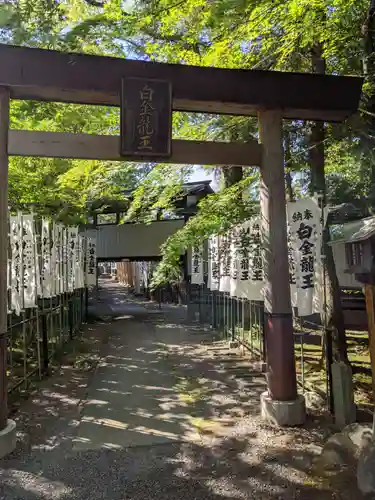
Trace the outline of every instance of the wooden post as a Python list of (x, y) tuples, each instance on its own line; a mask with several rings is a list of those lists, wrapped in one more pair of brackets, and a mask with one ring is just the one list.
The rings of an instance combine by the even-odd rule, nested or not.
[(297, 391), (294, 352), (293, 323), (290, 292), (287, 238), (286, 205), (284, 171), (282, 123), (281, 112), (273, 110), (266, 110), (259, 113), (259, 122), (260, 140), (263, 146), (261, 173), (261, 209), (263, 245), (265, 250), (265, 326), (266, 340), (268, 392), (272, 400), (281, 401), (291, 401), (297, 399)]
[(8, 250), (8, 141), (9, 119), (9, 102), (10, 100), (9, 91), (5, 88), (0, 87), (0, 192), (0, 431), (6, 428), (8, 415), (7, 398), (7, 371), (6, 367), (7, 361), (7, 272)]
[(365, 295), (366, 307), (368, 322), (369, 344), (370, 358), (372, 374), (373, 398), (375, 401), (375, 294), (374, 285), (370, 284), (365, 284)]

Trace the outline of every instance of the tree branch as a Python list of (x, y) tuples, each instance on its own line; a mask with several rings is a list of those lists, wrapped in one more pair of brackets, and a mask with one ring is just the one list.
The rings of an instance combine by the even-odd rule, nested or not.
[(103, 0), (103, 2), (102, 2), (95, 0), (85, 0), (85, 2), (92, 6), (102, 8), (104, 8), (106, 2), (107, 1)]

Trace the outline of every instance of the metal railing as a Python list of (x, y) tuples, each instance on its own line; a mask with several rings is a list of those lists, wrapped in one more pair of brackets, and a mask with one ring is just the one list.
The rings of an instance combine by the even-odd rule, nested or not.
[[(248, 351), (250, 359), (266, 362), (264, 311), (264, 303), (260, 301), (253, 301), (243, 298), (232, 297), (227, 293), (209, 290), (205, 285), (193, 285), (189, 284), (187, 292), (188, 320), (208, 326), (218, 333), (220, 338), (224, 340), (237, 340)], [(316, 344), (318, 349), (323, 334), (321, 325), (311, 324), (306, 321), (302, 322), (300, 318), (295, 318), (295, 328), (294, 332), (295, 342), (295, 352), (297, 379), (301, 388), (302, 392), (311, 388), (307, 380), (307, 374), (310, 370), (311, 344)], [(314, 374), (317, 383), (325, 388), (324, 393), (328, 391), (327, 373), (324, 369), (325, 359), (324, 354), (322, 358), (323, 369)], [(320, 390), (320, 396), (325, 396)]]
[(262, 302), (258, 301), (252, 301), (242, 298), (232, 297), (227, 293), (209, 290), (203, 285), (193, 285), (189, 284), (187, 294), (187, 300), (189, 319), (196, 321), (202, 324), (207, 324), (219, 333), (222, 339), (229, 340), (237, 340), (249, 351), (253, 359), (261, 360), (265, 360), (264, 325), (264, 307)]
[(38, 299), (38, 307), (21, 311), (19, 316), (13, 313), (8, 315), (8, 336), (7, 363), (8, 393), (22, 392), (27, 393), (35, 381), (47, 375), (51, 364), (60, 357), (69, 341), (76, 336), (86, 318), (87, 289), (78, 289), (71, 293), (65, 293), (49, 299)]
[[(266, 362), (264, 311), (264, 303), (260, 301), (251, 301), (244, 298), (232, 297), (227, 293), (209, 290), (206, 285), (196, 285), (182, 283), (180, 287), (183, 297), (183, 301), (187, 306), (188, 321), (207, 326), (217, 333), (219, 338), (223, 340), (237, 340), (246, 350), (251, 360)], [(302, 392), (314, 390), (324, 399), (328, 400), (326, 395), (331, 393), (329, 369), (327, 369), (326, 356), (322, 342), (324, 335), (324, 327), (320, 323), (305, 321), (295, 315), (294, 320), (294, 342), (297, 380)], [(177, 294), (171, 292), (171, 286), (159, 289), (151, 294), (152, 298), (160, 303), (171, 302), (178, 303)]]

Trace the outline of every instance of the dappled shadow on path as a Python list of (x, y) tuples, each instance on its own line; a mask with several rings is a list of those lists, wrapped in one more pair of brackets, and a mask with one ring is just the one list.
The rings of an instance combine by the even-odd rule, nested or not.
[(256, 461), (246, 458), (251, 454), (252, 438), (245, 440), (230, 438), (216, 447), (211, 448), (189, 443), (152, 446), (146, 450), (142, 448), (134, 448), (124, 451), (101, 450), (78, 453), (65, 460), (59, 459), (50, 451), (50, 457), (36, 453), (26, 467), (22, 464), (17, 468), (5, 468), (1, 473), (2, 483), (0, 487), (2, 498), (33, 500), (44, 498), (53, 498), (65, 500), (97, 498), (120, 499), (163, 499), (167, 498), (196, 499), (250, 498), (259, 499), (299, 498), (308, 500), (318, 498), (327, 499), (332, 498), (332, 492), (323, 485), (306, 484), (298, 470), (276, 462), (269, 463), (260, 459)]
[[(40, 433), (30, 436), (29, 445), (0, 462), (0, 499), (42, 499), (77, 500), (101, 498), (110, 500), (135, 499), (199, 499), (247, 498), (261, 499), (272, 498), (329, 499), (333, 497), (329, 485), (312, 476), (311, 467), (315, 449), (324, 440), (324, 432), (317, 421), (310, 420), (305, 429), (277, 429), (261, 422), (259, 415), (259, 398), (266, 385), (263, 376), (252, 369), (248, 361), (232, 355), (221, 342), (210, 345), (211, 333), (200, 329), (187, 329), (181, 311), (166, 311), (151, 315), (133, 305), (133, 314), (126, 316), (119, 310), (120, 318), (102, 327), (108, 337), (105, 358), (93, 377), (86, 396), (87, 376), (73, 371), (53, 380), (51, 389), (34, 398), (34, 409), (39, 406), (39, 414), (36, 419), (31, 419), (35, 429), (40, 425)], [(348, 489), (336, 493), (336, 498), (350, 498), (354, 492)], [(79, 414), (79, 401), (85, 398), (85, 405)]]

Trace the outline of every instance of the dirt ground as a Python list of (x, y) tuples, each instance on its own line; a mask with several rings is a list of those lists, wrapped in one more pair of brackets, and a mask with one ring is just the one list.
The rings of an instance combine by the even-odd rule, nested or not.
[(253, 499), (361, 499), (352, 474), (347, 472), (330, 479), (313, 467), (314, 457), (318, 454), (324, 441), (332, 431), (323, 414), (312, 414), (302, 429), (279, 429), (262, 422), (259, 415), (259, 397), (265, 386), (264, 376), (256, 371), (251, 362), (215, 339), (211, 331), (187, 325), (184, 308), (167, 306), (160, 311), (156, 306), (127, 297), (118, 285), (108, 285), (101, 293), (101, 301), (93, 308), (99, 319), (87, 326), (82, 338), (86, 355), (80, 353), (65, 360), (64, 365), (50, 378), (42, 383), (35, 394), (21, 405), (15, 416), (19, 432), (19, 445), (12, 455), (0, 461), (0, 500), (37, 500), (41, 499), (80, 500), (99, 498), (114, 500), (127, 499)]

